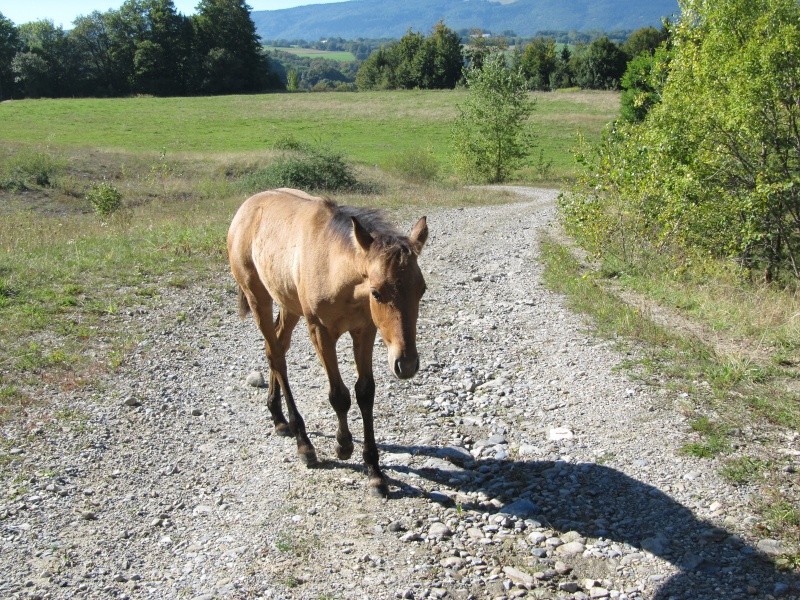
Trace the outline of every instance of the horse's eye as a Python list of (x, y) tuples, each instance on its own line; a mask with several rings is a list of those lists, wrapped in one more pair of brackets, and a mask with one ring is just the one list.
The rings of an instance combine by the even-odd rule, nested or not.
[(376, 289), (372, 289), (371, 292), (372, 297), (377, 301), (380, 302), (382, 301), (382, 297), (380, 292)]

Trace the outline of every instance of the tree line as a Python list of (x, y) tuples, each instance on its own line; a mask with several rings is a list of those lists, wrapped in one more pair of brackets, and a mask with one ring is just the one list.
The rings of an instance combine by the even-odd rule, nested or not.
[(0, 99), (25, 97), (120, 96), (135, 94), (172, 95), (237, 93), (262, 91), (283, 85), (271, 68), (267, 56), (263, 51), (245, 0), (200, 0), (196, 15), (188, 17), (178, 13), (172, 0), (126, 0), (118, 10), (98, 11), (76, 18), (73, 29), (66, 31), (46, 19), (16, 26), (0, 13)]
[[(123, 96), (134, 94), (179, 95), (242, 93), (276, 90), (430, 89), (451, 88), (464, 81), (464, 68), (480, 64), (489, 50), (500, 49), (510, 56), (510, 67), (521, 70), (531, 89), (544, 90), (568, 87), (619, 89), (627, 63), (645, 47), (651, 51), (664, 39), (664, 30), (645, 28), (631, 33), (623, 43), (602, 35), (588, 42), (588, 34), (557, 32), (523, 42), (510, 31), (494, 37), (475, 30), (455, 32), (439, 22), (428, 36), (410, 30), (399, 40), (347, 40), (333, 38), (310, 43), (294, 40), (272, 40), (270, 45), (302, 45), (321, 49), (350, 51), (358, 58), (356, 63), (303, 59), (279, 51), (265, 52), (257, 35), (248, 5), (242, 0), (201, 0), (194, 16), (179, 15), (172, 0), (126, 0), (119, 9), (78, 17), (69, 32), (45, 19), (16, 26), (0, 13), (0, 99), (28, 97)], [(557, 40), (578, 41), (577, 45), (565, 45)]]
[(464, 67), (480, 66), (490, 52), (499, 51), (507, 53), (509, 69), (520, 71), (530, 89), (543, 91), (573, 87), (588, 89), (620, 89), (629, 62), (641, 54), (651, 55), (667, 39), (668, 29), (664, 28), (645, 27), (631, 33), (625, 41), (619, 44), (603, 34), (587, 43), (580, 43), (574, 46), (558, 43), (554, 37), (536, 37), (523, 44), (519, 43), (509, 50), (506, 36), (491, 37), (479, 31), (472, 31), (466, 40), (440, 22), (429, 36), (410, 31), (398, 41), (386, 44), (370, 55), (361, 65), (356, 77), (358, 89), (426, 89), (451, 88), (462, 81)]

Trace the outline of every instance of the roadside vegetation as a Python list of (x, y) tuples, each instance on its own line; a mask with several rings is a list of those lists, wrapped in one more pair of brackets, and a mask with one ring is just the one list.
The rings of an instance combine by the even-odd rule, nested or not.
[(800, 163), (800, 139), (797, 134), (800, 54), (800, 9), (794, 0), (728, 0), (714, 3), (682, 1), (683, 18), (673, 26), (668, 42), (628, 64), (620, 116), (605, 130), (601, 143), (582, 143), (576, 155), (583, 168), (573, 189), (563, 194), (560, 204), (563, 226), (582, 251), (554, 239), (542, 243), (550, 285), (568, 295), (575, 307), (592, 315), (598, 330), (631, 346), (631, 369), (647, 382), (669, 390), (664, 403), (676, 406), (688, 416), (692, 432), (683, 452), (717, 462), (721, 473), (734, 483), (749, 483), (759, 488), (762, 533), (783, 539), (794, 549), (778, 559), (779, 566), (796, 569), (800, 562), (800, 488), (798, 484), (796, 450), (800, 427), (800, 275), (797, 180)]

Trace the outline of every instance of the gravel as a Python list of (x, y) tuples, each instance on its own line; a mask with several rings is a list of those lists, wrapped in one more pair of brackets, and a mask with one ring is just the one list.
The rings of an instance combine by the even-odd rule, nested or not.
[[(336, 418), (327, 401), (327, 380), (301, 326), (289, 354), (291, 384), (323, 466), (310, 470), (298, 462), (294, 440), (273, 435), (266, 403), (264, 346), (252, 320), (238, 320), (233, 283), (222, 265), (218, 277), (186, 289), (165, 289), (157, 305), (129, 317), (145, 323), (146, 335), (113, 376), (80, 389), (60, 390), (51, 385), (28, 417), (3, 424), (2, 489), (0, 493), (0, 597), (7, 598), (561, 598), (670, 599), (799, 598), (800, 586), (794, 573), (775, 573), (767, 559), (784, 551), (779, 541), (751, 537), (758, 520), (751, 512), (755, 489), (728, 484), (718, 476), (716, 463), (677, 453), (691, 434), (673, 391), (643, 387), (617, 369), (624, 358), (611, 342), (592, 336), (582, 319), (566, 310), (560, 297), (542, 287), (536, 235), (553, 220), (555, 191), (526, 189), (526, 203), (434, 211), (428, 215), (431, 237), (420, 261), (428, 283), (418, 326), (421, 372), (411, 381), (395, 381), (384, 366), (384, 347), (376, 349), (376, 433), (392, 493), (387, 501), (369, 496), (359, 451), (347, 462), (334, 458)], [(356, 375), (345, 338), (338, 348), (345, 380), (352, 386)], [(351, 418), (358, 443), (360, 420), (355, 403)], [(420, 215), (402, 214), (404, 228)]]

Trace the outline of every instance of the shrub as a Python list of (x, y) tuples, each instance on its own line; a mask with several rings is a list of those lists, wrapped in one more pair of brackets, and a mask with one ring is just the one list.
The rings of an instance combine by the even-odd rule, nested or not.
[(86, 198), (92, 207), (95, 213), (101, 216), (107, 216), (118, 210), (122, 204), (122, 196), (119, 190), (112, 184), (106, 181), (92, 185), (86, 195)]
[[(563, 205), (567, 225), (592, 241), (595, 250), (606, 256), (614, 248), (635, 249), (649, 246), (658, 253), (669, 254), (678, 268), (688, 268), (711, 259), (738, 266), (745, 275), (785, 285), (800, 279), (800, 103), (800, 7), (796, 0), (684, 0), (681, 20), (674, 27), (674, 42), (664, 82), (651, 80), (661, 62), (655, 61), (649, 74), (643, 67), (639, 76), (630, 72), (633, 97), (622, 101), (634, 110), (638, 101), (645, 110), (625, 113), (636, 122), (617, 123), (595, 150), (580, 155), (587, 167), (581, 192)], [(652, 104), (639, 84), (643, 81), (658, 93)]]
[(249, 193), (271, 188), (288, 187), (306, 190), (322, 190), (329, 191), (352, 190), (358, 188), (358, 182), (350, 167), (345, 161), (341, 154), (329, 150), (304, 148), (306, 149), (279, 157), (265, 168), (246, 176), (242, 180), (242, 186)]
[(430, 148), (413, 148), (407, 152), (394, 157), (390, 166), (391, 170), (412, 182), (421, 183), (432, 181), (438, 177), (440, 170), (440, 165), (434, 156)]
[(19, 191), (27, 189), (34, 185), (42, 187), (49, 186), (54, 175), (60, 170), (60, 164), (48, 153), (26, 150), (11, 154), (0, 168), (0, 189), (14, 190)]

